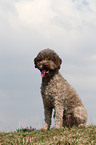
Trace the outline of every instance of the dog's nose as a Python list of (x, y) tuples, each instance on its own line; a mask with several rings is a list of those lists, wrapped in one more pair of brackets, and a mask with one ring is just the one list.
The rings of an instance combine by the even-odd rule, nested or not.
[(46, 67), (49, 65), (45, 64), (42, 66)]

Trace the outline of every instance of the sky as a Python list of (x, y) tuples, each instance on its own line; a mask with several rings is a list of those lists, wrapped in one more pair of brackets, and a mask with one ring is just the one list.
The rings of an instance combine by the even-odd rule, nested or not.
[[(75, 89), (79, 95), (87, 111), (88, 115), (88, 120), (87, 125), (92, 124), (96, 125), (96, 0), (44, 0), (0, 0), (0, 101), (0, 131), (13, 131), (19, 128), (32, 127), (38, 129), (42, 128), (44, 123), (44, 113), (42, 100), (40, 92), (41, 76), (39, 70), (35, 69), (34, 64), (34, 59), (39, 52), (40, 51), (46, 48), (54, 49), (58, 55), (62, 58), (62, 63), (60, 71), (63, 76)], [(54, 120), (52, 124), (54, 125)]]

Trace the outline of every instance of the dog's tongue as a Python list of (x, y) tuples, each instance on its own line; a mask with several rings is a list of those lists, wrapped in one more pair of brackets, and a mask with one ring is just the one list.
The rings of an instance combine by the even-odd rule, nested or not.
[(45, 77), (45, 75), (49, 73), (49, 69), (48, 71), (44, 70), (42, 70), (41, 75), (41, 77)]
[(41, 75), (41, 77), (44, 77), (46, 72), (45, 70), (42, 70)]

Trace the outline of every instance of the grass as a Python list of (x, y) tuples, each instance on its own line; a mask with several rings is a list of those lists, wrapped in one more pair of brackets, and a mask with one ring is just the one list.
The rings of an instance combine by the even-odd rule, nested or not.
[(46, 131), (42, 130), (38, 130), (30, 128), (24, 128), (18, 129), (14, 132), (6, 133), (0, 133), (0, 145), (96, 145), (96, 126), (88, 126), (88, 127), (80, 129), (77, 127), (69, 128), (57, 129), (53, 129)]

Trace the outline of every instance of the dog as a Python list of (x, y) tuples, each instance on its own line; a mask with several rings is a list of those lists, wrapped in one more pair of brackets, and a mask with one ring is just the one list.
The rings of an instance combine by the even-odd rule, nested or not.
[(41, 91), (44, 107), (45, 123), (43, 127), (44, 130), (48, 130), (50, 128), (51, 122), (52, 112), (54, 108), (55, 112), (55, 128), (61, 128), (66, 126), (68, 127), (77, 126), (81, 127), (85, 127), (87, 122), (87, 114), (86, 109), (85, 109), (79, 96), (76, 92), (74, 88), (63, 78), (59, 71), (60, 67), (60, 66), (62, 62), (61, 58), (57, 55), (55, 51), (48, 48), (39, 52), (39, 53), (35, 59), (34, 60), (35, 68), (37, 68), (40, 70), (42, 78)]

